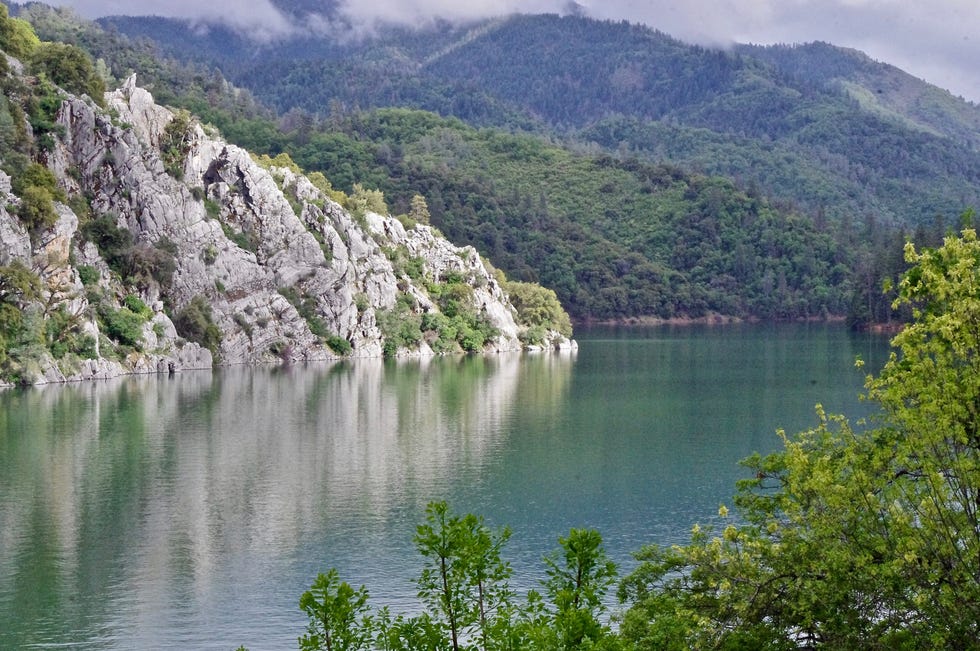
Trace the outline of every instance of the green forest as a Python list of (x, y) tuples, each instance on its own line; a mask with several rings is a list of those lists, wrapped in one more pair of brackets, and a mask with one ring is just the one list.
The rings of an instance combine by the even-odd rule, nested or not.
[[(720, 316), (753, 319), (816, 319), (847, 316), (855, 325), (898, 318), (881, 289), (902, 271), (901, 247), (907, 237), (923, 244), (936, 244), (965, 206), (949, 200), (930, 219), (902, 225), (871, 213), (845, 211), (835, 194), (873, 198), (829, 174), (808, 172), (802, 153), (702, 128), (665, 126), (675, 121), (604, 120), (575, 133), (549, 131), (538, 118), (507, 121), (508, 128), (485, 126), (415, 108), (352, 109), (342, 97), (321, 98), (328, 114), (316, 114), (294, 107), (278, 116), (247, 92), (233, 87), (216, 70), (161, 57), (156, 45), (104, 31), (69, 14), (33, 6), (25, 12), (45, 38), (67, 40), (87, 49), (116, 80), (134, 70), (160, 101), (187, 109), (218, 128), (230, 141), (271, 157), (285, 153), (307, 172), (321, 172), (336, 189), (350, 193), (355, 183), (381, 190), (394, 214), (406, 214), (415, 195), (424, 197), (434, 225), (459, 244), (472, 244), (512, 279), (538, 282), (553, 289), (576, 321), (641, 318), (694, 319)], [(726, 70), (716, 55), (685, 46), (662, 35), (631, 27), (624, 33), (692, 61), (707, 58)], [(778, 191), (738, 172), (743, 167), (764, 171), (797, 196), (780, 200)], [(415, 40), (405, 45), (407, 51), (423, 53), (436, 46)], [(700, 148), (702, 161), (714, 161), (712, 171), (690, 159)], [(368, 85), (372, 76), (358, 73), (347, 79)], [(601, 23), (606, 31), (621, 35), (623, 25)], [(319, 89), (319, 79), (303, 78), (300, 86)], [(667, 162), (678, 151), (688, 152), (689, 161)], [(544, 18), (520, 29), (543, 25), (556, 28), (553, 20)], [(337, 72), (337, 66), (319, 64), (317, 70)], [(445, 97), (462, 97), (444, 87)], [(523, 108), (507, 115), (531, 115)], [(302, 62), (291, 73), (301, 74)]]
[(313, 118), (387, 107), (416, 108), (458, 118), (473, 126), (532, 131), (599, 147), (608, 153), (674, 164), (756, 185), (767, 196), (834, 219), (874, 219), (911, 228), (931, 222), (937, 213), (949, 218), (978, 203), (980, 117), (977, 108), (890, 67), (834, 46), (742, 47), (729, 52), (690, 46), (644, 26), (572, 16), (532, 15), (424, 32), (394, 28), (362, 41), (319, 39), (262, 48), (229, 34), (198, 38), (173, 21), (118, 18), (104, 22), (124, 33), (151, 38), (168, 55), (199, 64), (219, 66), (223, 73), (280, 113), (303, 111)]

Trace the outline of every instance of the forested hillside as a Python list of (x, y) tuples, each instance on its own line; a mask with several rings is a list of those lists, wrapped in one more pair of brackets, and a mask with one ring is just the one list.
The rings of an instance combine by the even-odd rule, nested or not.
[(968, 103), (893, 66), (875, 61), (857, 50), (837, 47), (827, 43), (817, 42), (798, 46), (739, 46), (738, 52), (768, 62), (786, 74), (833, 89), (842, 90), (859, 102), (863, 109), (902, 121), (907, 125), (931, 133), (943, 135), (977, 149), (980, 145), (980, 112), (976, 104)]
[(740, 179), (779, 199), (834, 218), (873, 219), (910, 226), (931, 223), (936, 214), (952, 217), (980, 200), (980, 109), (886, 65), (877, 64), (854, 52), (821, 44), (791, 48), (741, 48), (727, 52), (690, 46), (643, 26), (576, 17), (520, 16), (463, 27), (444, 26), (424, 33), (396, 28), (356, 42), (342, 36), (278, 44), (261, 52), (233, 45), (218, 51), (228, 40), (196, 36), (171, 22), (145, 19), (111, 19), (108, 23), (125, 32), (153, 37), (174, 56), (215, 62), (236, 82), (252, 90), (260, 100), (282, 111), (299, 108), (317, 117), (355, 109), (396, 106), (430, 110), (475, 124), (550, 131), (600, 146), (610, 153), (626, 153)]
[[(902, 271), (901, 244), (911, 234), (921, 243), (935, 242), (968, 206), (978, 204), (980, 158), (975, 150), (942, 131), (946, 113), (910, 126), (911, 119), (866, 109), (836, 84), (742, 52), (726, 53), (688, 46), (645, 27), (573, 17), (525, 16), (427, 32), (391, 28), (375, 39), (326, 38), (261, 46), (216, 28), (206, 35), (162, 19), (111, 19), (111, 28), (168, 39), (160, 43), (138, 42), (34, 5), (26, 14), (44, 36), (71, 40), (91, 50), (115, 76), (134, 69), (163, 101), (192, 110), (234, 142), (273, 156), (286, 151), (304, 169), (323, 172), (338, 190), (351, 191), (356, 183), (383, 190), (394, 211), (406, 212), (416, 193), (427, 200), (431, 221), (457, 242), (472, 244), (510, 275), (551, 285), (576, 318), (698, 317), (714, 313), (754, 318), (793, 318), (848, 314), (857, 322), (891, 318), (881, 282)], [(253, 89), (259, 104), (200, 61), (221, 65), (221, 71)], [(950, 100), (967, 117), (977, 107)], [(161, 61), (160, 48), (186, 61)], [(409, 107), (413, 110), (370, 109), (387, 106)]]
[(747, 195), (725, 179), (688, 174), (675, 167), (576, 154), (535, 137), (476, 130), (457, 121), (409, 110), (381, 110), (350, 117), (293, 151), (298, 162), (307, 168), (341, 171), (361, 161), (350, 179), (333, 176), (341, 185), (359, 178), (383, 190), (396, 211), (406, 210), (413, 193), (423, 193), (434, 221), (453, 240), (472, 243), (515, 277), (537, 280), (554, 289), (575, 317), (592, 318), (702, 316), (709, 313), (766, 318), (794, 318), (839, 314), (846, 310), (850, 287), (847, 254), (803, 217), (775, 209), (763, 197)]

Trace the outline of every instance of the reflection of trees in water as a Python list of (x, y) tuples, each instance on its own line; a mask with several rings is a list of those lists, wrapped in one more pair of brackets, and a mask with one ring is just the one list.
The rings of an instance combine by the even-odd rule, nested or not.
[(380, 518), (416, 500), (426, 501), (468, 473), (477, 473), (504, 442), (517, 402), (534, 409), (558, 409), (572, 365), (569, 355), (503, 355), (406, 360), (391, 364), (376, 360), (282, 369), (227, 369), (217, 373), (188, 373), (172, 378), (150, 376), (0, 394), (0, 619), (17, 616), (22, 632), (44, 612), (56, 612), (66, 594), (81, 595), (58, 614), (60, 630), (82, 620), (102, 622), (113, 616), (113, 604), (105, 598), (124, 583), (159, 584), (155, 595), (137, 595), (135, 629), (163, 624), (177, 585), (204, 594), (224, 563), (239, 552), (284, 557), (299, 547), (305, 537), (325, 527), (343, 527), (367, 515)]

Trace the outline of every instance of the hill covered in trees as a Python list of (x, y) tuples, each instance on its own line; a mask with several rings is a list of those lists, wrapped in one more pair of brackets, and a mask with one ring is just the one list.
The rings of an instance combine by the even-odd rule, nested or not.
[[(373, 38), (331, 37), (261, 45), (216, 26), (206, 33), (166, 19), (107, 19), (108, 31), (33, 4), (25, 13), (44, 35), (78, 43), (103, 61), (110, 75), (134, 71), (165, 102), (190, 109), (235, 142), (273, 156), (286, 151), (304, 169), (323, 172), (338, 190), (351, 191), (355, 183), (383, 190), (395, 211), (405, 211), (416, 193), (426, 198), (432, 222), (456, 241), (472, 244), (510, 275), (554, 287), (575, 318), (696, 317), (713, 313), (752, 318), (795, 318), (850, 314), (855, 322), (890, 319), (890, 298), (881, 296), (881, 283), (902, 271), (901, 246), (906, 236), (934, 244), (966, 206), (977, 204), (978, 153), (967, 138), (976, 108), (931, 88), (941, 107), (914, 119), (895, 104), (869, 111), (853, 94), (858, 82), (870, 85), (881, 65), (867, 63), (849, 91), (831, 74), (805, 76), (790, 65), (745, 51), (723, 52), (691, 47), (645, 27), (573, 17), (519, 16), (467, 26), (443, 25), (433, 31), (386, 29)], [(820, 60), (847, 59), (848, 52), (830, 47)], [(125, 38), (119, 31), (158, 38), (158, 42)], [(787, 60), (808, 50), (788, 47)], [(930, 87), (902, 78), (912, 90)], [(237, 90), (222, 74), (253, 91)]]
[(357, 41), (340, 33), (261, 47), (239, 39), (227, 48), (225, 35), (197, 36), (172, 21), (131, 18), (104, 21), (126, 33), (154, 38), (169, 55), (217, 64), (226, 75), (281, 112), (299, 108), (317, 117), (344, 110), (399, 106), (429, 110), (477, 125), (543, 130), (597, 144), (610, 153), (625, 153), (737, 178), (779, 199), (835, 218), (874, 219), (911, 226), (930, 222), (937, 213), (949, 217), (978, 202), (980, 182), (980, 108), (855, 52), (823, 44), (775, 48), (741, 47), (729, 52), (690, 46), (644, 26), (572, 16), (517, 16), (466, 26), (445, 25), (422, 32), (393, 28)]

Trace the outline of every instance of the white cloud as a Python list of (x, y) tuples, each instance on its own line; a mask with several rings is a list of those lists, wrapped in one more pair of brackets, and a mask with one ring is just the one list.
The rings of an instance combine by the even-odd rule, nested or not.
[(251, 35), (259, 41), (291, 34), (295, 29), (283, 14), (267, 0), (251, 0), (246, 3), (234, 0), (143, 0), (134, 3), (121, 0), (60, 0), (50, 0), (54, 3), (70, 6), (82, 15), (91, 18), (109, 15), (138, 15), (188, 18), (195, 21), (219, 23)]
[(518, 13), (563, 13), (570, 0), (473, 0), (463, 3), (452, 0), (380, 0), (369, 2), (361, 0), (341, 0), (338, 4), (338, 11), (357, 28), (370, 28), (379, 23), (394, 23), (419, 27), (428, 25), (439, 19), (454, 22), (463, 22)]
[[(707, 45), (726, 45), (734, 42), (771, 43), (798, 43), (819, 40), (857, 49), (979, 103), (980, 97), (980, 0), (752, 0), (578, 0), (592, 17), (641, 22), (682, 40)], [(176, 16), (218, 21), (265, 38), (287, 34), (293, 29), (315, 29), (316, 19), (293, 26), (268, 0), (256, 0), (245, 3), (232, 0), (152, 0), (137, 2), (118, 0), (61, 0), (88, 16), (126, 14)], [(458, 21), (515, 13), (561, 12), (568, 0), (342, 0), (338, 3), (341, 13), (356, 27), (371, 27), (377, 20), (419, 26), (440, 18)]]

